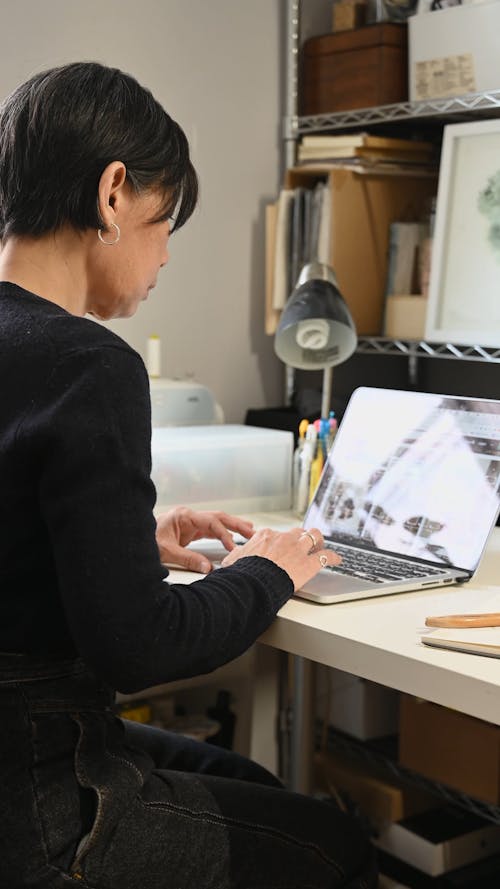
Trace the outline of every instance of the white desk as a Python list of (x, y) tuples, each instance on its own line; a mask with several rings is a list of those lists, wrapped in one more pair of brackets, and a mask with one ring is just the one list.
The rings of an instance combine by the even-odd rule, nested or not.
[(259, 640), (264, 643), (325, 665), (332, 666), (379, 683), (461, 711), (496, 724), (500, 724), (500, 659), (433, 649), (423, 645), (420, 638), (426, 632), (425, 621), (426, 615), (455, 613), (500, 611), (500, 527), (493, 531), (480, 568), (474, 580), (464, 585), (330, 605), (319, 605), (295, 598), (286, 603), (271, 626)]
[[(500, 726), (500, 659), (431, 649), (421, 643), (421, 636), (425, 631), (425, 616), (433, 614), (500, 611), (500, 528), (495, 528), (475, 578), (465, 585), (329, 605), (320, 605), (295, 598), (286, 603), (271, 626), (259, 640), (263, 644), (298, 656), (302, 659), (334, 667), (387, 686), (460, 711)], [(303, 696), (308, 679), (300, 676), (304, 662), (299, 661), (294, 697), (294, 710), (297, 721), (305, 717)], [(267, 525), (282, 528), (298, 523), (288, 514), (275, 514), (251, 516), (257, 526)], [(297, 768), (297, 760), (308, 756), (303, 735), (296, 739), (293, 756)], [(296, 779), (294, 789), (303, 789), (301, 779)]]

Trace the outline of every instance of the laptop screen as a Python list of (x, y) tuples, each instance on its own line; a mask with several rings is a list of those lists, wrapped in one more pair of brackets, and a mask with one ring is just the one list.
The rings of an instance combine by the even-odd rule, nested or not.
[(305, 527), (318, 527), (327, 539), (421, 558), (432, 562), (474, 571), (499, 512), (500, 458), (500, 405), (499, 401), (362, 387), (353, 392), (304, 523)]

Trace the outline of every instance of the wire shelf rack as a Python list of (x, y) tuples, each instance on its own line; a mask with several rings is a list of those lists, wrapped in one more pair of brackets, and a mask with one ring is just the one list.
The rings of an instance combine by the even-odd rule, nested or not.
[(357, 353), (375, 355), (394, 355), (405, 356), (409, 358), (438, 358), (475, 361), (491, 363), (500, 363), (500, 347), (493, 347), (477, 345), (462, 345), (448, 342), (442, 343), (435, 342), (431, 343), (424, 340), (396, 339), (381, 337), (362, 337), (358, 337)]
[(432, 120), (434, 118), (447, 119), (466, 119), (472, 116), (500, 116), (500, 89), (483, 92), (470, 93), (458, 97), (420, 101), (412, 101), (352, 110), (304, 116), (292, 116), (286, 120), (285, 129), (289, 138), (296, 138), (303, 134), (340, 129), (357, 128), (402, 121)]
[[(372, 747), (370, 743), (359, 740), (336, 730), (330, 726), (327, 735), (327, 748), (332, 752), (338, 752), (346, 755), (353, 759), (376, 766), (386, 772), (388, 776), (401, 780), (437, 796), (447, 803), (459, 806), (477, 815), (500, 825), (500, 807), (472, 797), (458, 790), (453, 789), (442, 783), (428, 779), (418, 773), (400, 765), (393, 757)], [(317, 738), (322, 728), (318, 723), (317, 730)]]

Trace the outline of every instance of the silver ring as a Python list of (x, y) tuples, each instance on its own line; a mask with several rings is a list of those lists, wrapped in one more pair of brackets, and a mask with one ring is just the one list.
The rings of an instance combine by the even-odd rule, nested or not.
[(313, 550), (316, 547), (317, 543), (316, 539), (312, 533), (308, 531), (304, 531), (302, 535), (301, 534), (302, 537), (306, 536), (310, 538), (312, 545)]
[(328, 558), (323, 554), (322, 553), (319, 557), (321, 568), (325, 568), (327, 566), (328, 562)]

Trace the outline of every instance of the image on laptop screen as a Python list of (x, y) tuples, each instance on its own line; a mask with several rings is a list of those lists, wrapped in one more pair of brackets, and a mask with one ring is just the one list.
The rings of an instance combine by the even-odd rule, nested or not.
[(317, 491), (307, 513), (307, 527), (317, 526), (328, 539), (416, 557), (473, 571), (477, 566), (490, 530), (499, 513), (500, 457), (500, 401), (466, 398), (391, 390), (360, 388), (354, 392), (325, 466)]

